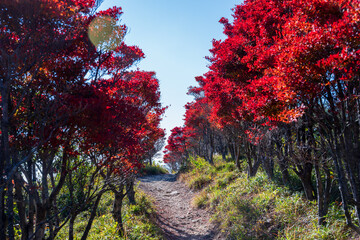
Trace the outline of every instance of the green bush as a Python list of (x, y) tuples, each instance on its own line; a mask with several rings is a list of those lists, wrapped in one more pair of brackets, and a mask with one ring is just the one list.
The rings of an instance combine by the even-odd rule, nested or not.
[(156, 164), (154, 165), (147, 165), (139, 171), (143, 175), (154, 175), (165, 174), (169, 173), (167, 169), (166, 169), (162, 166)]

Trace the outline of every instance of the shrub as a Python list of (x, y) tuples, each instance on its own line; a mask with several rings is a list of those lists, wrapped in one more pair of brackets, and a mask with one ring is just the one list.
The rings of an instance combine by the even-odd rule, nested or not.
[(156, 165), (148, 165), (141, 169), (141, 171), (140, 171), (142, 175), (153, 175), (166, 174), (170, 172), (167, 169), (160, 165), (154, 164)]

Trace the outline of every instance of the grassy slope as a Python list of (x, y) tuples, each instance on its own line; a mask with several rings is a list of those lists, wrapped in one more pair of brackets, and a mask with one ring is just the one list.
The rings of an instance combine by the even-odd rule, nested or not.
[(157, 164), (155, 164), (151, 166), (150, 165), (146, 165), (145, 167), (140, 170), (140, 174), (145, 175), (152, 175), (165, 174), (169, 173), (168, 170), (161, 166)]
[[(148, 197), (144, 193), (137, 189), (136, 199), (137, 203), (136, 205), (129, 205), (126, 198), (123, 210), (123, 220), (126, 234), (124, 238), (120, 238), (116, 233), (117, 225), (113, 219), (111, 214), (113, 197), (111, 193), (106, 193), (102, 199), (98, 209), (98, 214), (93, 223), (88, 239), (95, 240), (115, 239), (144, 240), (158, 240), (163, 239), (160, 231), (151, 220), (152, 216), (154, 213), (154, 209), (152, 204)], [(78, 217), (75, 224), (74, 229), (75, 234), (74, 239), (80, 239), (83, 232), (86, 226), (87, 220), (86, 213)], [(68, 228), (66, 225), (55, 239), (68, 239), (67, 234)]]
[(324, 227), (317, 227), (317, 209), (316, 202), (310, 202), (305, 199), (301, 192), (291, 191), (283, 186), (278, 185), (273, 182), (269, 181), (265, 174), (260, 171), (253, 179), (248, 179), (246, 174), (235, 169), (234, 163), (225, 163), (217, 160), (215, 166), (211, 166), (202, 159), (198, 158), (192, 161), (188, 170), (181, 174), (180, 178), (191, 188), (201, 190), (196, 198), (194, 199), (193, 204), (198, 207), (208, 207), (214, 212), (213, 220), (219, 223), (221, 230), (225, 232), (229, 239), (341, 239), (355, 239), (355, 235), (349, 228), (345, 226), (343, 213), (339, 204), (333, 203), (330, 208), (328, 216), (328, 224)]

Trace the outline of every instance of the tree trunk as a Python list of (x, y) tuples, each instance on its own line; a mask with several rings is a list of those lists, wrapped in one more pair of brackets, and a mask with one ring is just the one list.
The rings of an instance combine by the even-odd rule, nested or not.
[(327, 215), (328, 209), (328, 199), (326, 196), (326, 189), (324, 189), (323, 182), (322, 182), (320, 170), (318, 165), (316, 163), (315, 167), (316, 179), (317, 195), (318, 215), (318, 223), (319, 225), (323, 225), (326, 223), (325, 220), (325, 216)]
[(70, 219), (69, 224), (69, 233), (68, 231), (69, 240), (73, 240), (74, 238), (74, 223), (76, 218), (76, 214), (73, 214)]
[(13, 210), (14, 206), (13, 201), (13, 185), (11, 180), (8, 184), (7, 199), (7, 214), (8, 232), (8, 238), (9, 240), (13, 240), (15, 239), (14, 224), (14, 214)]
[(27, 240), (28, 238), (28, 232), (27, 227), (26, 214), (25, 201), (22, 190), (23, 182), (21, 178), (19, 173), (16, 173), (15, 176), (15, 196), (14, 196), (18, 213), (19, 217), (19, 221), (22, 235), (21, 236), (21, 240)]
[(235, 148), (233, 144), (231, 143), (229, 143), (228, 146), (230, 154), (232, 159), (236, 161), (236, 160), (237, 156), (236, 158)]
[(131, 205), (135, 205), (136, 203), (135, 197), (134, 182), (133, 180), (132, 180), (128, 182), (127, 187), (127, 194), (129, 201), (129, 202)]
[(11, 235), (13, 234), (13, 230), (10, 230), (11, 226), (8, 227), (7, 224), (14, 224), (8, 222), (8, 219), (5, 213), (5, 206), (9, 207), (13, 203), (10, 203), (8, 198), (5, 203), (5, 198), (6, 192), (4, 188), (9, 177), (4, 178), (11, 169), (10, 149), (9, 142), (9, 124), (10, 126), (9, 118), (10, 120), (9, 111), (9, 79), (3, 78), (1, 84), (1, 100), (2, 98), (1, 105), (2, 109), (1, 128), (1, 142), (0, 171), (1, 177), (0, 182), (1, 186), (0, 191), (0, 239), (6, 239), (6, 228), (11, 231)]
[[(248, 166), (248, 177), (253, 177), (255, 176), (257, 172), (259, 167), (260, 167), (261, 161), (259, 157), (257, 157), (255, 153), (253, 148), (254, 148), (250, 143), (246, 143), (247, 147), (246, 148), (246, 154)], [(256, 161), (255, 159), (253, 163), (253, 161), (252, 157), (256, 158)]]
[(305, 195), (308, 200), (311, 201), (315, 200), (314, 191), (314, 189), (311, 178), (313, 165), (310, 163), (305, 163), (305, 165), (302, 169), (302, 167), (300, 167), (300, 171), (296, 172), (296, 173), (299, 177), (301, 181), (302, 185), (304, 189)]
[(122, 207), (124, 195), (123, 193), (123, 189), (122, 189), (119, 191), (114, 192), (115, 194), (114, 202), (113, 207), (113, 217), (116, 222), (117, 222), (118, 226), (118, 233), (120, 237), (122, 237), (124, 233), (123, 223), (122, 218)]
[(272, 160), (266, 156), (262, 156), (264, 157), (261, 157), (262, 161), (262, 165), (269, 179), (273, 180), (274, 178), (274, 164)]
[(44, 239), (45, 233), (45, 229), (46, 223), (45, 225), (46, 219), (46, 207), (42, 204), (38, 204), (36, 210), (36, 224), (35, 239)]
[(241, 154), (237, 153), (235, 155), (235, 160), (236, 166), (239, 171), (241, 171), (241, 168), (240, 155)]
[(279, 165), (282, 176), (282, 181), (284, 185), (288, 185), (290, 181), (290, 177), (289, 172), (287, 167), (288, 166), (284, 164), (284, 160), (280, 161), (279, 160)]
[(88, 223), (84, 232), (81, 238), (81, 240), (86, 240), (92, 225), (94, 219), (96, 215), (96, 211), (97, 209), (102, 196), (102, 194), (99, 194), (95, 201), (95, 202), (92, 209), (90, 217), (88, 221)]
[(248, 177), (252, 177), (256, 176), (256, 174), (261, 164), (261, 159), (260, 161), (259, 159), (255, 161), (253, 165), (250, 164), (249, 166), (248, 173)]
[(284, 185), (288, 185), (290, 181), (290, 177), (288, 169), (288, 165), (287, 150), (287, 145), (284, 146), (284, 150), (281, 141), (277, 140), (275, 144), (276, 144), (277, 152), (277, 156), (280, 169), (282, 178), (282, 181)]
[[(6, 192), (2, 190), (0, 192), (0, 239), (6, 239), (6, 224), (5, 209), (5, 196), (4, 196)], [(0, 180), (1, 181), (0, 184), (4, 185), (4, 181)], [(3, 179), (2, 176), (1, 179)]]

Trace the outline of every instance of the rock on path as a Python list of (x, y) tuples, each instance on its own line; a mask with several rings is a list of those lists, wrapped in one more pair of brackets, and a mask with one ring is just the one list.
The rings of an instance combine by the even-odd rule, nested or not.
[(171, 174), (166, 174), (164, 175), (155, 175), (142, 177), (138, 179), (140, 182), (139, 186), (143, 191), (151, 196), (155, 199), (155, 204), (157, 212), (157, 224), (164, 232), (166, 239), (173, 240), (183, 239), (196, 240), (203, 240), (222, 239), (215, 235), (215, 226), (209, 221), (210, 215), (206, 210), (193, 208), (191, 204), (191, 201), (196, 194), (188, 188), (182, 183), (176, 180), (176, 176)]

